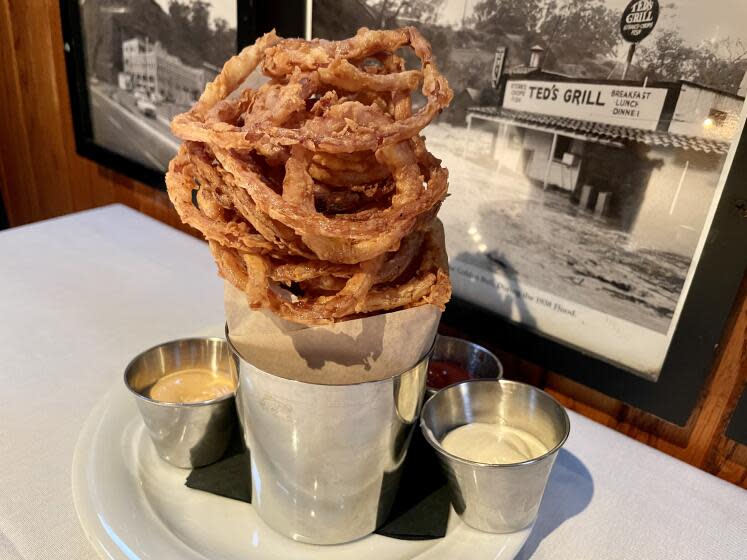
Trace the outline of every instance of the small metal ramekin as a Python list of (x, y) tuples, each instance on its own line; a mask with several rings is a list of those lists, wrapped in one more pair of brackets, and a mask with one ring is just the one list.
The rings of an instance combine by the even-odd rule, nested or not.
[[(455, 363), (467, 371), (472, 378), (499, 379), (503, 378), (503, 366), (497, 356), (485, 348), (473, 342), (460, 338), (442, 335), (437, 335), (431, 361), (443, 361)], [(441, 389), (426, 386), (426, 398), (429, 398)]]
[(176, 371), (195, 368), (206, 369), (230, 376), (236, 385), (236, 368), (227, 343), (221, 338), (190, 338), (171, 341), (146, 350), (131, 361), (124, 373), (125, 384), (136, 398), (137, 405), (159, 456), (171, 464), (181, 468), (193, 468), (206, 465), (218, 460), (224, 453), (236, 423), (235, 392), (209, 401), (189, 403), (170, 403), (153, 400), (147, 396), (149, 389), (161, 378)]
[[(526, 384), (513, 381), (480, 379), (461, 382), (440, 391), (425, 404), (421, 416), (421, 428), (426, 439), (436, 451), (443, 469), (448, 476), (452, 502), (455, 510), (466, 524), (481, 531), (496, 533), (506, 533), (521, 530), (535, 521), (543, 494), (554, 462), (570, 431), (570, 421), (564, 408), (544, 391)], [(501, 424), (524, 430), (540, 440), (548, 451), (542, 455), (520, 462), (504, 464), (480, 463), (453, 455), (442, 447), (441, 442), (451, 430), (473, 422)]]

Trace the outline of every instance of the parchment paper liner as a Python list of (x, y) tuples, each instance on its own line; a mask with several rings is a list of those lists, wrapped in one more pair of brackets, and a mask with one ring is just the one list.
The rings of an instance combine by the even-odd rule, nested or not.
[(226, 282), (224, 293), (226, 319), (231, 341), (244, 359), (259, 369), (288, 379), (321, 384), (349, 384), (384, 379), (407, 370), (416, 364), (429, 350), (436, 334), (441, 312), (436, 306), (428, 305), (327, 325), (309, 327), (279, 319), (270, 312), (250, 309), (243, 292)]

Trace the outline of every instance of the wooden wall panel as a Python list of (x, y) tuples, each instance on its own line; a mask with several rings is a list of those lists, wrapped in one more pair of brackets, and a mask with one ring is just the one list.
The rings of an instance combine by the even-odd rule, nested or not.
[[(165, 193), (131, 180), (76, 155), (65, 70), (58, 0), (0, 0), (0, 190), (11, 225), (18, 225), (116, 202), (123, 203), (168, 224), (184, 230)], [(747, 489), (747, 448), (725, 438), (723, 434), (731, 412), (747, 381), (747, 303), (744, 286), (735, 304), (732, 323), (722, 344), (722, 351), (697, 408), (686, 427), (680, 428), (498, 349), (509, 377), (520, 378), (544, 387), (570, 408), (612, 428)]]
[(716, 475), (747, 488), (747, 447), (727, 439), (724, 435), (730, 417), (747, 382), (747, 281), (743, 281), (739, 297), (718, 358), (698, 404), (686, 426), (682, 427), (675, 426), (627, 405), (620, 403), (556, 375), (549, 375), (546, 386), (563, 404), (636, 439)]

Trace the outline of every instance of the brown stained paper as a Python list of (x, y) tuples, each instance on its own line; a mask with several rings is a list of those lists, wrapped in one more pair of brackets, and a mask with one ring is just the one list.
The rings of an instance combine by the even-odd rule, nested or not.
[(231, 341), (245, 360), (261, 370), (289, 379), (320, 384), (347, 384), (384, 379), (410, 369), (429, 351), (435, 337), (441, 313), (437, 307), (428, 305), (327, 325), (309, 327), (283, 320), (266, 311), (249, 309), (244, 293), (225, 282), (224, 298), (226, 319)]

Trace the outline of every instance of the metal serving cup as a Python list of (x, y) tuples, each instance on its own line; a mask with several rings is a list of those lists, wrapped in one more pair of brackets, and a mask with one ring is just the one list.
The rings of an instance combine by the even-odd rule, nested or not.
[(126, 386), (136, 396), (136, 402), (159, 456), (171, 464), (181, 468), (195, 468), (217, 461), (226, 450), (235, 421), (235, 408), (234, 393), (213, 400), (193, 403), (169, 403), (153, 400), (147, 396), (149, 389), (161, 378), (176, 371), (193, 368), (206, 369), (222, 373), (236, 380), (235, 366), (226, 342), (219, 338), (189, 338), (164, 343), (145, 351), (133, 359), (125, 370), (124, 379)]
[[(503, 366), (497, 356), (482, 346), (464, 339), (442, 335), (437, 335), (433, 353), (431, 357), (431, 361), (445, 361), (457, 364), (466, 370), (472, 378), (499, 379), (503, 378)], [(439, 389), (428, 386), (426, 390), (428, 397), (434, 395)]]
[[(520, 530), (535, 522), (542, 497), (557, 454), (569, 435), (570, 421), (564, 408), (547, 393), (524, 383), (504, 380), (469, 380), (451, 386), (440, 391), (425, 404), (421, 417), (421, 428), (427, 441), (433, 446), (448, 477), (453, 507), (467, 525), (482, 531), (493, 533), (506, 533)], [(451, 430), (472, 422), (500, 423), (527, 431), (541, 441), (549, 449), (544, 455), (522, 462), (507, 464), (488, 464), (475, 462), (458, 457), (444, 450), (440, 443)]]
[(411, 369), (385, 379), (345, 385), (327, 385), (291, 380), (261, 370), (244, 360), (226, 335), (238, 365), (237, 409), (251, 459), (252, 505), (263, 520), (276, 531), (297, 541), (316, 544), (336, 544), (351, 541), (370, 534), (384, 521), (390, 510), (399, 482), (402, 467), (423, 400), (430, 351)]

